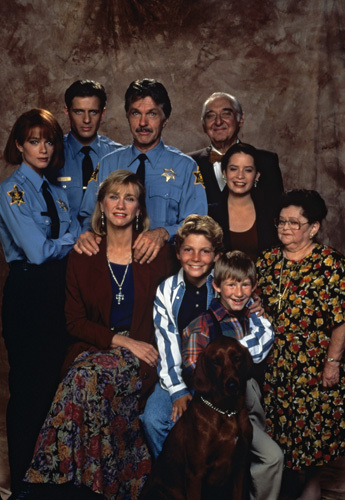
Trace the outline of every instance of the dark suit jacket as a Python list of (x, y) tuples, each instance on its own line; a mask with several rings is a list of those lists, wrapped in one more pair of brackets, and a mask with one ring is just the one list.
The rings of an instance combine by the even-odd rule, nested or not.
[[(112, 285), (106, 258), (106, 239), (104, 238), (101, 243), (99, 253), (90, 257), (84, 254), (80, 255), (72, 251), (69, 256), (66, 278), (66, 300), (65, 311), (68, 331), (71, 335), (79, 340), (70, 346), (64, 365), (64, 371), (67, 371), (68, 367), (78, 354), (87, 349), (92, 345), (100, 349), (108, 349), (112, 338), (115, 332), (110, 330), (110, 316), (112, 301)], [(139, 264), (133, 261), (132, 265), (134, 284), (134, 308), (129, 336), (134, 339), (154, 344), (153, 304), (158, 284), (171, 274), (170, 246), (166, 244), (152, 263)], [(140, 374), (143, 384), (142, 393), (145, 397), (154, 385), (157, 378), (157, 371), (144, 362), (140, 361)]]
[[(256, 213), (256, 222), (258, 238), (258, 251), (260, 252), (277, 244), (278, 242), (276, 229), (274, 225), (274, 219), (275, 215), (272, 209), (270, 200), (256, 196), (255, 190), (254, 189), (252, 195)], [(227, 185), (221, 194), (219, 202), (215, 204), (209, 205), (209, 214), (213, 219), (219, 223), (223, 230), (223, 241), (226, 251), (233, 250), (231, 242), (229, 227), (229, 216), (227, 203), (228, 193)]]
[[(276, 216), (277, 208), (283, 189), (283, 184), (281, 172), (279, 166), (279, 161), (276, 153), (258, 149), (258, 163), (257, 168), (261, 173), (256, 190), (258, 198), (265, 200), (267, 196), (271, 201)], [(204, 185), (206, 192), (208, 204), (219, 203), (221, 191), (215, 176), (213, 166), (209, 161), (209, 153), (212, 147), (208, 147), (188, 154), (195, 160), (198, 165), (203, 178)]]

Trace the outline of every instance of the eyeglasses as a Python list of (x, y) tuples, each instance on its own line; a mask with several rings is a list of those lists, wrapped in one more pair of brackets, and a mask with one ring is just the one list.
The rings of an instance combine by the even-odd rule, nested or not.
[(309, 224), (309, 222), (302, 223), (297, 219), (290, 219), (286, 220), (281, 218), (275, 220), (275, 226), (279, 229), (280, 229), (284, 228), (286, 224), (291, 230), (300, 230), (303, 225)]
[(231, 109), (226, 109), (228, 110), (224, 110), (219, 113), (213, 112), (215, 111), (210, 111), (205, 114), (204, 119), (205, 121), (210, 122), (214, 121), (219, 117), (223, 120), (229, 119), (233, 117), (235, 114), (235, 112)]

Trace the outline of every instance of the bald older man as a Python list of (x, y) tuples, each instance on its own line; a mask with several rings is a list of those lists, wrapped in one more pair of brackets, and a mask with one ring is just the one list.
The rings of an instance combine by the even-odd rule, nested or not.
[[(206, 148), (188, 154), (198, 163), (206, 192), (208, 205), (218, 203), (226, 182), (223, 177), (221, 169), (221, 158), (232, 145), (239, 142), (238, 134), (244, 123), (244, 115), (241, 104), (235, 96), (222, 92), (216, 92), (206, 99), (203, 106), (201, 118), (204, 131), (210, 139), (211, 145)], [(275, 208), (283, 190), (283, 182), (277, 153), (262, 150), (258, 150), (257, 168), (261, 173), (260, 179), (257, 186), (257, 194), (261, 197), (269, 196), (272, 200), (272, 206)]]

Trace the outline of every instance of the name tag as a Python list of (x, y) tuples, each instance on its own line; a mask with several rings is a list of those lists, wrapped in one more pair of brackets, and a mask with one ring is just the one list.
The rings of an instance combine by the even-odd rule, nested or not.
[(57, 181), (63, 182), (67, 182), (72, 180), (72, 178), (70, 177), (59, 177), (58, 176)]

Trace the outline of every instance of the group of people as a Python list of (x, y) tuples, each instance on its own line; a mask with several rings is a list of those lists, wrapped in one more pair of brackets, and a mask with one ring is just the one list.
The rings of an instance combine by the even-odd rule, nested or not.
[(164, 85), (154, 79), (132, 81), (125, 94), (125, 111), (134, 142), (124, 147), (97, 133), (106, 110), (106, 93), (101, 83), (78, 79), (65, 91), (65, 111), (71, 130), (65, 137), (54, 116), (48, 110), (34, 109), (20, 115), (9, 136), (4, 154), (6, 162), (20, 167), (0, 185), (0, 239), (10, 270), (4, 289), (1, 322), (10, 365), (7, 422), (12, 499), (69, 498), (137, 498), (150, 471), (152, 455), (157, 461), (168, 432), (186, 410), (193, 394), (193, 373), (198, 355), (217, 334), (234, 337), (247, 347), (258, 369), (257, 379), (248, 380), (246, 405), (253, 428), (250, 499), (278, 500), (283, 469), (306, 472), (300, 500), (321, 500), (320, 472), (323, 465), (345, 454), (344, 374), (345, 320), (345, 258), (315, 239), (328, 210), (318, 192), (300, 189), (284, 193), (277, 155), (240, 142), (238, 135), (245, 119), (240, 102), (231, 94), (213, 93), (202, 106), (202, 126), (212, 145), (187, 155), (163, 143), (161, 135), (173, 108)]

